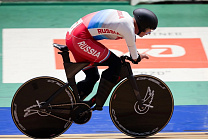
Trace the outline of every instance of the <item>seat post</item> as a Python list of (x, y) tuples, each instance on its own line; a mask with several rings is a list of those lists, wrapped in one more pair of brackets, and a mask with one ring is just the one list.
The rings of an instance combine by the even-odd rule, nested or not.
[(60, 54), (62, 56), (64, 64), (65, 63), (70, 63), (69, 52), (67, 51), (61, 51), (63, 52), (58, 52), (58, 54)]

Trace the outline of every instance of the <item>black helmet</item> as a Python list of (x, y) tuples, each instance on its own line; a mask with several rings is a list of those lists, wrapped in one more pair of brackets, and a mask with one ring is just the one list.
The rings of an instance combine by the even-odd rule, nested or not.
[(134, 17), (136, 21), (137, 25), (139, 29), (139, 33), (138, 34), (142, 33), (140, 32), (145, 32), (145, 30), (146, 28), (155, 29), (157, 28), (158, 22), (157, 16), (151, 11), (147, 9), (141, 8), (137, 8), (139, 9), (135, 9), (133, 12)]

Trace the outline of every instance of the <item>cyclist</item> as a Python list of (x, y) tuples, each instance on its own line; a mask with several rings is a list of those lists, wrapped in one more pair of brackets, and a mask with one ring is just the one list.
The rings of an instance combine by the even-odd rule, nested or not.
[(90, 94), (96, 82), (99, 80), (100, 76), (98, 70), (96, 66), (92, 66), (94, 62), (98, 62), (108, 66), (108, 69), (102, 72), (102, 73), (95, 100), (91, 100), (96, 102), (95, 110), (101, 110), (106, 100), (115, 84), (119, 81), (119, 77), (121, 68), (121, 61), (119, 57), (118, 57), (106, 47), (97, 40), (110, 39), (114, 40), (119, 39), (125, 39), (127, 45), (131, 56), (134, 60), (135, 65), (143, 59), (149, 59), (149, 57), (145, 54), (138, 53), (135, 42), (136, 40), (136, 34), (142, 37), (149, 34), (157, 28), (158, 20), (155, 14), (151, 11), (143, 8), (134, 9), (133, 13), (134, 17), (132, 17), (126, 12), (113, 9), (107, 9), (91, 13), (83, 17), (71, 26), (66, 35), (66, 44), (69, 49), (72, 53), (77, 63), (78, 62), (90, 62), (91, 64), (82, 71), (86, 74), (86, 78), (82, 81), (78, 82), (77, 85), (80, 97), (83, 100), (86, 96)]

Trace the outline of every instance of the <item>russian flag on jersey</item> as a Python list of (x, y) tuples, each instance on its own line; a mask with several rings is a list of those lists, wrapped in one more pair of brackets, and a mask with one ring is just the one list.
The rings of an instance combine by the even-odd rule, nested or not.
[[(102, 28), (103, 27), (103, 23), (107, 20), (108, 20), (108, 16), (113, 12), (111, 11), (115, 11), (112, 9), (106, 9), (108, 10), (103, 10), (89, 14), (85, 16), (82, 18), (85, 25), (85, 27), (86, 25), (88, 29), (98, 28)], [(94, 36), (92, 37), (96, 40), (109, 39), (104, 35), (100, 35), (96, 36)]]

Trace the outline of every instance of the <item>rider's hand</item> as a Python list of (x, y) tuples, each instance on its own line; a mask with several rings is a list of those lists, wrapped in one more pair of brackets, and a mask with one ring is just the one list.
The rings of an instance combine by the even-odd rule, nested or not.
[(140, 58), (141, 59), (132, 59), (136, 62), (132, 62), (135, 64), (139, 64), (137, 63), (139, 62), (143, 59), (146, 58), (144, 59), (149, 59), (149, 56), (145, 54), (138, 54)]
[(145, 59), (149, 59), (149, 56), (145, 54), (140, 54), (141, 60), (145, 58)]

